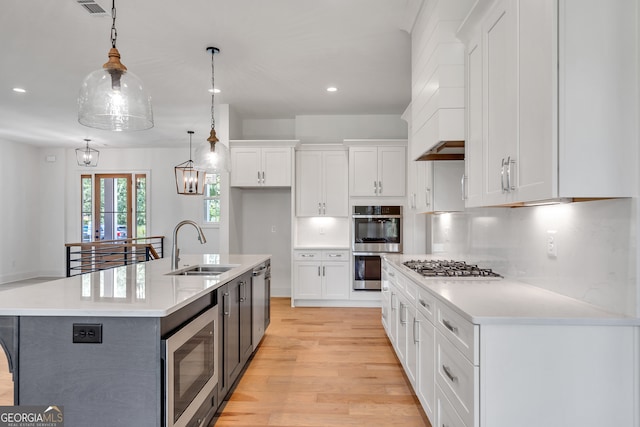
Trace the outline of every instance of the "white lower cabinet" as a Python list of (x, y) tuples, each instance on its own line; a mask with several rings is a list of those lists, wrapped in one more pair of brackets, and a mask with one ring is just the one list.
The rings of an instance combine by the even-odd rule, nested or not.
[(418, 334), (416, 369), (416, 384), (414, 388), (417, 396), (427, 416), (430, 420), (434, 420), (436, 404), (435, 389), (436, 389), (435, 380), (435, 327), (419, 309), (416, 316), (417, 324), (417, 336)]
[(449, 401), (438, 386), (437, 389), (436, 393), (437, 399), (437, 417), (430, 417), (430, 420), (436, 420), (434, 425), (440, 427), (467, 427)]
[(636, 427), (640, 426), (640, 379), (637, 374), (640, 363), (640, 326), (603, 324), (596, 319), (592, 325), (587, 319), (579, 319), (571, 325), (561, 319), (557, 321), (528, 319), (524, 322), (497, 321), (488, 314), (489, 323), (474, 324), (465, 318), (462, 311), (423, 285), (423, 281), (411, 278), (385, 260), (383, 264), (383, 321), (386, 325), (387, 334), (425, 412), (433, 427), (600, 427), (605, 426)]
[(348, 250), (307, 250), (294, 252), (294, 300), (349, 300), (350, 275)]
[(436, 334), (436, 362), (437, 364), (436, 383), (440, 390), (445, 394), (457, 413), (467, 426), (471, 427), (478, 418), (478, 405), (476, 401), (478, 385), (479, 366), (474, 366), (439, 330)]

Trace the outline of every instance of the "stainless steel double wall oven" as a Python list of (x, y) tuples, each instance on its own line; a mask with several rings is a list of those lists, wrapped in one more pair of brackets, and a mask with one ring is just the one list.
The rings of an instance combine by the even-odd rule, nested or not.
[(352, 233), (352, 248), (354, 259), (353, 289), (360, 291), (381, 291), (381, 254), (388, 253), (402, 253), (402, 206), (353, 206), (352, 216), (353, 220)]

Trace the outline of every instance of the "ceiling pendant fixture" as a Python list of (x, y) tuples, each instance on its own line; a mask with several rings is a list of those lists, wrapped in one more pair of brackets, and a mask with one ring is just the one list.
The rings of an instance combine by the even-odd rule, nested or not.
[(146, 92), (139, 78), (129, 71), (120, 61), (120, 54), (116, 46), (117, 31), (115, 26), (116, 16), (115, 0), (112, 0), (112, 7), (111, 48), (108, 54), (109, 59), (102, 68), (91, 73), (85, 78), (82, 84), (78, 100), (78, 121), (83, 125), (94, 128), (115, 131), (142, 130), (153, 127), (153, 116), (150, 97)]
[(205, 171), (195, 167), (194, 163), (191, 159), (191, 154), (192, 136), (195, 131), (186, 131), (189, 135), (189, 148), (190, 156), (189, 160), (174, 167), (176, 183), (177, 193), (184, 195), (201, 195), (204, 193), (205, 179), (206, 173)]
[(215, 78), (214, 55), (221, 51), (215, 47), (207, 47), (206, 50), (211, 53), (211, 125), (210, 134), (208, 139), (202, 150), (204, 153), (198, 157), (202, 160), (202, 165), (205, 170), (210, 173), (219, 173), (228, 171), (228, 154), (226, 146), (222, 143), (218, 144), (219, 140), (216, 134), (215, 125)]
[(99, 151), (91, 148), (89, 146), (90, 139), (84, 139), (86, 146), (75, 149), (77, 162), (78, 166), (91, 167), (96, 167), (98, 163), (99, 155)]

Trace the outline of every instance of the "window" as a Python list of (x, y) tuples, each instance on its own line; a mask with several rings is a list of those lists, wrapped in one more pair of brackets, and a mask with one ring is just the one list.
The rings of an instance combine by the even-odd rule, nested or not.
[(207, 174), (205, 179), (204, 204), (204, 223), (217, 224), (220, 222), (220, 174)]

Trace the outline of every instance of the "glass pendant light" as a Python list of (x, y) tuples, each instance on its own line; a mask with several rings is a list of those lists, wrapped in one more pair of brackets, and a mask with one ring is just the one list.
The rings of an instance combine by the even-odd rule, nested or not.
[(204, 192), (206, 171), (205, 171), (195, 167), (194, 163), (191, 159), (191, 148), (193, 131), (188, 131), (189, 137), (189, 148), (190, 156), (189, 160), (174, 167), (177, 191), (178, 194), (187, 195), (202, 195)]
[(228, 152), (226, 147), (223, 143), (217, 144), (219, 140), (216, 134), (215, 127), (215, 78), (214, 55), (221, 51), (215, 47), (207, 47), (207, 51), (211, 53), (211, 116), (211, 128), (209, 138), (206, 140), (207, 142), (199, 147), (198, 158), (203, 168), (210, 173), (219, 173), (228, 171)]
[(115, 0), (112, 0), (112, 18), (111, 39), (112, 47), (108, 54), (109, 59), (102, 68), (91, 73), (85, 78), (82, 84), (78, 100), (79, 111), (78, 119), (81, 124), (89, 127), (114, 131), (143, 130), (153, 127), (153, 116), (150, 97), (146, 92), (139, 78), (129, 71), (120, 61), (120, 55), (116, 45), (117, 32), (115, 25), (116, 15)]
[(77, 161), (78, 166), (91, 167), (96, 167), (98, 163), (99, 155), (99, 151), (91, 148), (89, 146), (90, 139), (84, 139), (86, 146), (75, 149)]

